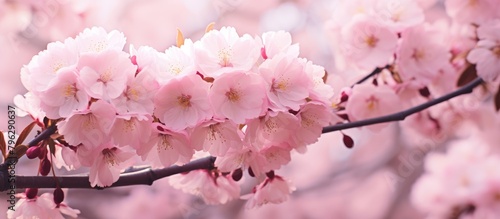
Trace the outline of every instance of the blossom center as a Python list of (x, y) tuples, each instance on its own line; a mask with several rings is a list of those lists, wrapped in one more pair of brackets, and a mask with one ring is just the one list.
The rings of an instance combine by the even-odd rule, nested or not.
[(240, 96), (238, 91), (232, 88), (230, 88), (230, 90), (225, 93), (227, 94), (225, 94), (229, 101), (234, 102), (236, 102), (240, 100)]
[(101, 73), (100, 80), (101, 81), (105, 83), (110, 81), (112, 76), (111, 69), (107, 69), (102, 75)]
[(140, 93), (137, 89), (131, 88), (130, 88), (127, 90), (126, 97), (131, 100), (136, 101), (139, 99), (139, 93)]
[(63, 92), (64, 92), (64, 96), (67, 97), (74, 97), (77, 91), (76, 87), (73, 85), (67, 85), (66, 87), (65, 85)]
[(189, 95), (182, 94), (182, 95), (177, 97), (178, 104), (183, 108), (185, 109), (191, 107), (191, 101), (190, 103), (191, 96)]
[(414, 49), (414, 51), (411, 57), (417, 61), (422, 60), (424, 58), (425, 54), (422, 50), (416, 49)]
[(232, 67), (232, 64), (230, 63), (230, 59), (232, 52), (233, 51), (229, 48), (226, 48), (219, 50), (218, 55), (220, 61), (219, 62), (220, 66), (223, 67)]
[(163, 135), (165, 134), (161, 135), (159, 143), (157, 149), (159, 153), (161, 150), (165, 150), (172, 149), (173, 147), (170, 141), (170, 136), (168, 135)]
[(492, 49), (493, 54), (495, 54), (497, 58), (499, 58), (500, 60), (500, 46), (497, 46)]
[(61, 63), (57, 63), (53, 65), (53, 73), (57, 73), (57, 71), (61, 69), (63, 66), (63, 64)]
[(369, 36), (365, 39), (365, 42), (369, 47), (374, 48), (377, 44), (379, 40), (378, 38), (377, 38), (373, 35)]
[(109, 149), (104, 149), (102, 152), (102, 153), (104, 157), (104, 161), (108, 164), (112, 166), (113, 166), (119, 163), (117, 161), (115, 158), (114, 154), (117, 149), (116, 148), (113, 148)]
[(378, 99), (376, 97), (372, 96), (369, 96), (371, 97), (366, 100), (367, 104), (367, 108), (370, 110), (372, 110), (376, 107), (378, 103)]

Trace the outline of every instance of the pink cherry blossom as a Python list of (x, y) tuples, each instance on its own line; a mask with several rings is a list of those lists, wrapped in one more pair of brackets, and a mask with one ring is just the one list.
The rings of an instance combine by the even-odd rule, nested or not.
[(46, 116), (44, 111), (41, 108), (41, 101), (38, 96), (34, 94), (31, 92), (27, 92), (26, 94), (22, 95), (17, 95), (15, 96), (13, 101), (17, 108), (16, 107), (17, 110), (16, 115), (23, 117), (29, 114), (33, 119), (39, 121), (39, 122), (43, 122), (44, 117)]
[(153, 113), (154, 105), (153, 98), (157, 91), (159, 87), (158, 83), (154, 79), (153, 77), (146, 72), (139, 72), (136, 76), (128, 75), (127, 85), (124, 91), (120, 96), (115, 99), (111, 101), (115, 107), (118, 113), (124, 114), (129, 113), (143, 114), (144, 115)]
[(480, 26), (477, 30), (477, 33), (480, 40), (477, 44), (475, 48), (470, 51), (467, 57), (468, 61), (476, 64), (477, 74), (482, 78), (487, 81), (493, 81), (497, 78), (500, 73), (500, 30), (499, 32), (500, 24), (500, 20), (495, 20)]
[(382, 23), (388, 27), (393, 31), (400, 32), (405, 29), (422, 23), (424, 22), (424, 14), (422, 9), (416, 1), (412, 0), (377, 0), (374, 7), (375, 12)]
[(308, 78), (304, 69), (304, 66), (298, 59), (288, 55), (277, 55), (271, 59), (267, 59), (259, 68), (260, 73), (268, 85), (268, 96), (270, 103), (270, 109), (277, 111), (299, 110), (300, 106), (305, 103), (312, 85), (312, 81)]
[(266, 164), (264, 170), (265, 171), (277, 170), (277, 169), (281, 168), (281, 166), (288, 164), (291, 160), (291, 147), (288, 146), (288, 144), (279, 144), (281, 145), (277, 145), (267, 146), (260, 150), (259, 152), (262, 156), (266, 158)]
[(226, 118), (238, 124), (243, 124), (246, 120), (255, 118), (261, 115), (267, 107), (267, 101), (265, 89), (265, 83), (259, 75), (250, 72), (246, 73), (237, 71), (239, 72), (233, 72), (222, 75), (215, 80), (209, 92), (209, 98), (217, 118)]
[(110, 50), (97, 54), (90, 54), (81, 57), (78, 63), (78, 67), (81, 81), (89, 95), (94, 98), (109, 100), (116, 98), (126, 89), (128, 77), (135, 74), (137, 67), (131, 63), (127, 53), (120, 51)]
[(293, 138), (292, 136), (296, 134), (300, 124), (297, 117), (287, 112), (273, 112), (269, 111), (265, 116), (254, 119), (247, 122), (247, 127), (245, 137), (245, 142), (251, 145), (255, 148), (260, 149), (266, 145), (279, 144), (284, 142), (288, 142), (290, 143)]
[(259, 207), (265, 204), (271, 203), (278, 204), (288, 200), (289, 196), (295, 189), (290, 183), (290, 182), (286, 180), (279, 176), (275, 176), (272, 178), (267, 178), (260, 184), (254, 188), (253, 194), (247, 202), (246, 207), (249, 208)]
[(180, 189), (184, 192), (199, 196), (208, 204), (214, 205), (215, 204), (224, 204), (232, 200), (239, 198), (240, 194), (240, 186), (232, 179), (230, 175), (223, 175), (217, 171), (195, 170), (188, 173), (171, 177), (169, 179), (170, 184), (175, 188)]
[(305, 61), (305, 71), (310, 78), (313, 83), (313, 87), (310, 93), (309, 97), (313, 100), (322, 102), (327, 105), (332, 105), (330, 100), (334, 97), (333, 87), (325, 83), (322, 79), (326, 76), (328, 76), (323, 66), (316, 65), (309, 61), (302, 59), (302, 61)]
[(65, 120), (57, 123), (59, 133), (65, 136), (65, 140), (70, 144), (75, 146), (82, 144), (87, 147), (96, 147), (105, 142), (109, 138), (108, 134), (115, 117), (115, 113), (113, 107), (108, 103), (102, 100), (92, 103), (89, 110), (74, 112)]
[(296, 143), (291, 146), (297, 149), (301, 152), (300, 148), (308, 145), (317, 142), (322, 133), (322, 129), (329, 124), (333, 117), (333, 115), (328, 107), (318, 103), (310, 102), (303, 106), (297, 115), (300, 125), (297, 129), (292, 136), (295, 142)]
[(193, 146), (204, 150), (209, 152), (213, 156), (224, 156), (229, 149), (232, 148), (237, 150), (242, 148), (243, 143), (241, 137), (244, 134), (238, 129), (238, 125), (233, 122), (229, 120), (223, 121), (209, 121), (202, 124), (194, 128), (191, 134), (191, 141)]
[(208, 95), (209, 84), (203, 80), (199, 75), (194, 74), (183, 77), (173, 79), (159, 89), (154, 98), (155, 107), (154, 112), (155, 116), (159, 118), (165, 125), (169, 129), (178, 131), (186, 129), (188, 127), (192, 127), (211, 118), (213, 114)]
[(185, 41), (185, 44), (179, 48), (180, 47), (173, 46), (164, 51), (166, 52), (159, 55), (160, 61), (160, 69), (162, 73), (158, 75), (158, 79), (161, 84), (165, 83), (172, 78), (189, 74), (194, 74), (196, 71), (193, 55), (191, 50), (193, 49), (192, 41)]
[(110, 50), (118, 51), (122, 51), (126, 42), (126, 39), (123, 33), (114, 30), (108, 33), (104, 28), (98, 27), (91, 28), (87, 28), (82, 32), (75, 38), (78, 44), (79, 52), (83, 54), (86, 53), (97, 53), (104, 52)]
[(135, 149), (137, 149), (141, 147), (149, 141), (149, 137), (151, 134), (151, 128), (150, 128), (152, 120), (151, 116), (124, 115), (117, 115), (115, 119), (112, 127), (109, 134), (114, 143), (118, 146), (129, 146)]
[(445, 6), (447, 14), (455, 20), (460, 22), (467, 23), (482, 24), (482, 23), (492, 19), (497, 15), (498, 11), (498, 2), (495, 0), (445, 0)]
[(171, 131), (167, 129), (167, 127), (159, 123), (154, 123), (150, 126), (154, 129), (148, 143), (144, 146), (138, 149), (137, 152), (138, 155), (142, 156), (143, 160), (153, 161), (153, 164), (156, 165), (156, 161), (160, 163), (164, 167), (168, 167), (175, 163), (183, 164), (188, 162), (192, 157), (194, 153), (194, 150), (191, 146), (187, 135), (184, 131), (176, 132)]
[(39, 196), (38, 196), (33, 199), (28, 199), (25, 194), (19, 194), (15, 195), (20, 198), (14, 207), (15, 211), (9, 210), (7, 212), (7, 218), (12, 219), (37, 218), (65, 219), (62, 214), (64, 214), (73, 218), (76, 218), (80, 211), (76, 209), (73, 209), (62, 202), (58, 208), (53, 200), (53, 195), (49, 193), (45, 193)]
[[(355, 121), (365, 119), (386, 115), (397, 112), (401, 108), (400, 103), (399, 97), (395, 94), (393, 90), (387, 86), (383, 85), (376, 87), (371, 84), (361, 84), (353, 87), (352, 91), (352, 95), (350, 95), (346, 107), (346, 111), (351, 121)], [(368, 126), (371, 130), (376, 130), (386, 126), (388, 124), (378, 124), (374, 126)]]
[(91, 186), (96, 187), (94, 186), (105, 187), (111, 185), (119, 179), (120, 172), (131, 164), (131, 158), (136, 154), (122, 147), (118, 148), (109, 142), (101, 146), (102, 150), (98, 152), (92, 165), (90, 168), (89, 179)]
[(21, 72), (21, 78), (23, 85), (31, 91), (37, 93), (47, 89), (51, 81), (55, 79), (57, 74), (62, 71), (68, 71), (67, 68), (74, 68), (78, 60), (78, 48), (75, 39), (69, 38), (62, 42), (55, 42), (47, 44), (47, 49), (41, 52), (37, 55), (33, 57), (29, 64), (25, 66)]
[(289, 32), (281, 31), (270, 31), (262, 34), (262, 43), (263, 45), (261, 55), (264, 59), (272, 58), (276, 55), (281, 53), (285, 53), (291, 55), (289, 56), (298, 57), (299, 53), (299, 48), (298, 44), (292, 44), (292, 38)]
[(449, 52), (449, 48), (446, 43), (444, 36), (435, 28), (428, 27), (420, 25), (409, 29), (402, 33), (402, 41), (398, 50), (396, 63), (399, 68), (399, 73), (403, 81), (410, 83), (414, 81), (415, 85), (419, 88), (426, 85), (435, 78), (440, 70), (444, 68), (449, 61), (451, 55)]
[(47, 115), (48, 118), (55, 119), (63, 117), (68, 117), (74, 110), (79, 111), (86, 109), (90, 98), (85, 91), (81, 83), (77, 78), (76, 69), (68, 69), (57, 74), (57, 78), (51, 83), (47, 89), (40, 94), (41, 106)]
[(386, 25), (383, 25), (375, 20), (371, 17), (366, 15), (356, 15), (348, 25), (341, 29), (342, 39), (343, 53), (350, 62), (363, 69), (371, 69), (386, 65), (390, 60), (395, 52), (397, 41), (397, 35), (390, 30)]
[(195, 62), (201, 74), (210, 77), (216, 77), (227, 71), (233, 71), (237, 70), (242, 71), (250, 71), (260, 55), (260, 48), (255, 40), (249, 35), (244, 35), (240, 37), (233, 27), (223, 27), (219, 30), (212, 30), (204, 35), (194, 46), (195, 48)]

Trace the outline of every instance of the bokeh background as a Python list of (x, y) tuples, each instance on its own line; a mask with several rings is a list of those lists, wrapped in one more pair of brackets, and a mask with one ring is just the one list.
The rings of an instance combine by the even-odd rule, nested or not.
[[(170, 188), (166, 179), (157, 181), (152, 187), (142, 186), (107, 189), (102, 191), (77, 189), (69, 191), (66, 202), (72, 207), (82, 211), (79, 218), (91, 219), (98, 218), (114, 219), (141, 218), (289, 218), (295, 219), (332, 218), (346, 219), (423, 218), (422, 214), (413, 208), (408, 198), (413, 184), (423, 170), (424, 155), (431, 150), (441, 151), (447, 143), (440, 134), (429, 138), (418, 138), (415, 133), (400, 128), (411, 125), (411, 121), (392, 124), (381, 132), (373, 133), (365, 129), (344, 130), (355, 140), (355, 147), (349, 150), (342, 144), (342, 133), (331, 133), (323, 135), (319, 142), (310, 146), (306, 154), (293, 154), (292, 162), (277, 172), (293, 181), (297, 188), (288, 202), (278, 205), (267, 205), (257, 209), (248, 210), (244, 208), (245, 200), (237, 200), (222, 206), (206, 206), (201, 199)], [(299, 43), (301, 56), (325, 67), (329, 74), (329, 82), (338, 94), (340, 87), (347, 86), (367, 73), (336, 70), (334, 63), (334, 50), (329, 41), (329, 34), (326, 28), (336, 5), (336, 0), (88, 0), (84, 1), (60, 0), (0, 0), (0, 130), (7, 130), (7, 106), (12, 105), (14, 96), (26, 92), (20, 81), (19, 73), (22, 66), (28, 63), (33, 56), (46, 48), (47, 43), (75, 36), (86, 27), (101, 26), (109, 31), (114, 29), (124, 32), (129, 45), (150, 45), (161, 52), (175, 44), (176, 28), (183, 31), (185, 38), (200, 39), (209, 23), (215, 22), (215, 28), (234, 26), (240, 34), (259, 35), (265, 31), (276, 30), (290, 31), (294, 43)], [(36, 174), (38, 163), (34, 160), (22, 159), (17, 166), (17, 174)], [(430, 17), (443, 12), (442, 4), (438, 2), (425, 15)], [(19, 131), (30, 122), (29, 118), (17, 117), (16, 124)], [(0, 196), (0, 212), (7, 209), (7, 197), (3, 192)], [(250, 181), (243, 184), (243, 192), (250, 193), (252, 185)], [(0, 218), (6, 217), (2, 212)]]

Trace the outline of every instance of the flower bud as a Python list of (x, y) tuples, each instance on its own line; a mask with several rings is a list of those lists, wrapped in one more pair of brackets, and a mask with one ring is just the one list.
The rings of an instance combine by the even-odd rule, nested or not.
[(55, 189), (53, 193), (53, 199), (55, 204), (58, 205), (63, 202), (64, 198), (64, 193), (62, 189), (58, 187), (58, 188)]
[(237, 168), (239, 169), (234, 170), (231, 176), (233, 177), (231, 178), (235, 181), (237, 181), (241, 180), (242, 176), (243, 176), (243, 172), (241, 168)]
[(51, 162), (46, 158), (44, 159), (43, 159), (40, 165), (40, 167), (39, 171), (42, 176), (47, 176), (49, 174), (51, 167)]
[(38, 157), (40, 155), (41, 151), (40, 147), (36, 146), (32, 146), (34, 147), (30, 147), (26, 152), (26, 154), (29, 159), (33, 159)]
[(26, 190), (25, 188), (25, 193), (27, 198), (29, 199), (33, 199), (37, 197), (38, 189), (39, 188), (27, 188)]
[(267, 172), (266, 175), (268, 178), (272, 180), (275, 176), (275, 175), (274, 171), (269, 171), (271, 172)]

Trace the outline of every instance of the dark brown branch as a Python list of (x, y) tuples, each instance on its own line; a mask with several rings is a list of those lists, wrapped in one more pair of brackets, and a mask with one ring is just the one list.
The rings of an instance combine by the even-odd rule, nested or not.
[(388, 115), (369, 119), (352, 122), (347, 123), (343, 123), (330, 126), (324, 127), (322, 133), (327, 133), (340, 130), (370, 125), (389, 122), (395, 121), (399, 121), (403, 120), (408, 116), (421, 111), (430, 107), (451, 99), (457, 96), (465, 94), (471, 93), (474, 88), (478, 86), (484, 82), (481, 78), (476, 78), (476, 79), (464, 86), (460, 88), (455, 91), (417, 106), (408, 109), (403, 111)]
[(364, 77), (358, 81), (353, 85), (350, 87), (352, 87), (357, 84), (360, 84), (364, 82), (370, 78), (378, 74), (384, 70), (385, 69), (389, 68), (390, 66), (391, 65), (387, 65), (383, 67), (382, 68), (378, 67), (375, 69), (369, 74)]
[[(154, 181), (162, 178), (181, 173), (190, 172), (188, 171), (203, 169), (209, 170), (214, 168), (215, 157), (207, 157), (198, 159), (181, 166), (176, 165), (160, 169), (153, 169), (149, 168), (130, 173), (121, 174), (117, 182), (109, 187), (115, 187), (135, 185), (152, 185)], [(16, 188), (56, 188), (56, 183), (53, 177), (37, 176), (16, 176)], [(80, 175), (78, 176), (63, 176), (57, 177), (59, 184), (62, 188), (92, 188), (89, 182), (89, 176)]]

